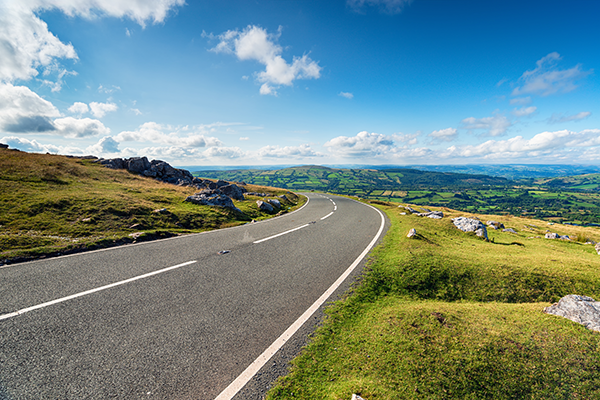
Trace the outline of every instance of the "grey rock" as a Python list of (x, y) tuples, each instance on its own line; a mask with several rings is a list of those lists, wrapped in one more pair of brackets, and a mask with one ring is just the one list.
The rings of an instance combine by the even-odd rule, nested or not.
[(353, 394), (351, 400), (367, 400), (365, 399), (359, 395), (355, 394)]
[(228, 208), (236, 211), (241, 212), (233, 203), (233, 201), (228, 197), (215, 191), (207, 190), (203, 191), (187, 197), (185, 201), (190, 202), (194, 204), (214, 206), (218, 206)]
[(595, 249), (600, 256), (600, 243), (599, 243), (595, 245)]
[(236, 200), (244, 200), (244, 196), (243, 191), (240, 187), (235, 184), (227, 184), (229, 185), (221, 186), (219, 189), (222, 193)]
[(409, 238), (411, 238), (417, 235), (416, 229), (415, 228), (411, 228), (408, 233), (407, 236)]
[(155, 213), (167, 213), (167, 209), (165, 208), (160, 208), (162, 209), (156, 209), (152, 211)]
[(129, 158), (126, 162), (127, 168), (128, 171), (141, 174), (144, 171), (150, 168), (151, 165), (147, 158), (148, 157), (131, 157), (133, 158)]
[(139, 238), (144, 235), (145, 235), (145, 232), (134, 232), (136, 233), (132, 233), (127, 236), (129, 236), (133, 238), (134, 240)]
[(259, 200), (255, 203), (257, 203), (259, 210), (270, 213), (274, 211), (274, 208), (267, 202), (260, 200)]
[(0, 148), (3, 149), (8, 149), (9, 146), (6, 144), (0, 143)]
[(459, 217), (452, 219), (453, 224), (459, 229), (464, 232), (474, 232), (478, 236), (483, 238), (488, 239), (487, 230), (484, 224), (480, 221), (475, 219), (463, 217)]
[(285, 194), (283, 195), (277, 196), (280, 198), (284, 201), (287, 201), (285, 202), (289, 201), (289, 200)]
[(591, 330), (600, 331), (600, 302), (596, 302), (592, 297), (577, 295), (572, 294), (561, 298), (558, 303), (556, 303), (544, 309), (544, 313), (560, 316), (571, 320), (582, 325)]
[(277, 208), (281, 208), (281, 202), (277, 199), (268, 199), (268, 201), (273, 207)]
[(569, 236), (565, 235), (561, 235), (557, 233), (554, 233), (550, 232), (545, 234), (545, 238), (548, 239), (558, 239), (567, 240), (571, 240)]
[(512, 228), (507, 228), (502, 230), (504, 232), (514, 233), (517, 233), (517, 231), (516, 231)]
[(429, 212), (419, 213), (415, 215), (422, 217), (426, 217), (434, 219), (442, 219), (443, 217), (443, 212), (439, 211), (427, 211)]
[(498, 229), (504, 229), (505, 227), (502, 223), (495, 221), (487, 221), (486, 225), (489, 227), (490, 227), (497, 230)]

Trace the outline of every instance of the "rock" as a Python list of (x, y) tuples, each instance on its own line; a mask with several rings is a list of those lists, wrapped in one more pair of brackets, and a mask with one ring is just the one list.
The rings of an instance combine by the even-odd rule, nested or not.
[(401, 212), (400, 215), (407, 215), (407, 213), (405, 212)]
[(505, 227), (502, 223), (495, 221), (487, 221), (486, 225), (489, 227), (493, 227), (492, 228), (497, 230), (498, 229), (504, 229)]
[(277, 199), (268, 199), (268, 202), (274, 207), (279, 209), (280, 207), (281, 209), (281, 202)]
[(214, 206), (218, 206), (228, 208), (236, 211), (241, 212), (233, 203), (232, 199), (224, 195), (217, 192), (208, 189), (187, 197), (185, 200), (194, 204)]
[(150, 168), (151, 165), (147, 158), (148, 157), (132, 157), (127, 160), (126, 163), (127, 168), (130, 172), (139, 173), (141, 174), (144, 171)]
[(464, 232), (474, 232), (478, 236), (483, 238), (488, 239), (487, 230), (484, 224), (480, 221), (475, 219), (463, 217), (459, 217), (452, 219), (453, 224), (459, 229)]
[(595, 245), (595, 249), (600, 256), (600, 243), (599, 243)]
[(259, 200), (256, 202), (260, 211), (269, 212), (267, 213), (272, 213), (274, 210), (273, 206), (272, 206), (267, 202), (260, 200)]
[(560, 316), (571, 320), (582, 325), (591, 330), (600, 331), (600, 302), (596, 302), (593, 298), (585, 296), (571, 294), (561, 298), (558, 303), (556, 303), (544, 309), (544, 313)]
[(135, 240), (139, 238), (145, 234), (145, 232), (134, 232), (136, 233), (132, 233), (128, 235), (133, 238)]
[(565, 235), (561, 235), (557, 233), (555, 233), (549, 232), (551, 233), (546, 233), (545, 236), (546, 239), (556, 239), (571, 240), (569, 236)]
[(143, 229), (142, 224), (138, 223), (137, 223), (135, 224), (134, 224), (128, 227), (128, 229)]
[(163, 209), (158, 209), (152, 211), (155, 213), (166, 213), (167, 211), (167, 209), (165, 208), (161, 208)]
[(281, 195), (277, 197), (281, 198), (283, 201), (289, 201), (286, 195)]
[(222, 193), (236, 200), (244, 200), (244, 196), (243, 191), (240, 187), (235, 184), (230, 184), (222, 186), (219, 189)]
[(508, 228), (501, 230), (504, 232), (517, 233), (517, 231), (516, 231), (512, 228)]
[(417, 216), (424, 217), (426, 217), (434, 219), (442, 219), (443, 217), (443, 212), (439, 211), (427, 211), (429, 212), (419, 213), (418, 212)]
[(9, 146), (6, 144), (0, 143), (0, 148), (3, 149), (8, 149)]
[(353, 393), (352, 398), (351, 400), (365, 400), (364, 398), (356, 394), (354, 394)]
[(411, 228), (408, 233), (407, 236), (409, 238), (415, 237), (417, 235), (416, 230), (415, 228)]

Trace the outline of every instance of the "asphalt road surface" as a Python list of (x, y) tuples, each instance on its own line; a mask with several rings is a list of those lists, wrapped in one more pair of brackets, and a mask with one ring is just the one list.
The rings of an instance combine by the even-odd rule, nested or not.
[[(0, 269), (0, 399), (215, 399), (298, 319), (361, 255), (383, 229), (383, 215), (372, 207), (345, 198), (308, 193), (309, 203), (299, 211), (270, 220), (222, 230), (8, 266)], [(236, 394), (236, 398), (261, 398), (257, 383), (250, 382)], [(279, 359), (277, 354), (260, 371), (259, 376)]]

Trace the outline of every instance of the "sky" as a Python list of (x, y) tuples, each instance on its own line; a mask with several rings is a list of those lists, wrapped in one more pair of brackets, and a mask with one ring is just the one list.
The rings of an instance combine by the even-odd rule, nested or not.
[(344, 164), (394, 165), (489, 164), (600, 164), (600, 34), (597, 27), (600, 2), (593, 0), (485, 0), (0, 0), (0, 142), (22, 151), (112, 158), (145, 156), (180, 166)]

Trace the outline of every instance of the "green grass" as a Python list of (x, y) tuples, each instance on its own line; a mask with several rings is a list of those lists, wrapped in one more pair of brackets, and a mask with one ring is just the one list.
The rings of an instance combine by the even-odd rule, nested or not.
[[(112, 170), (90, 161), (53, 155), (34, 154), (2, 149), (0, 153), (0, 247), (0, 260), (37, 257), (43, 255), (107, 246), (134, 240), (129, 235), (135, 232), (145, 232), (138, 240), (145, 240), (232, 226), (272, 216), (258, 210), (255, 197), (250, 196), (246, 201), (233, 202), (243, 213), (219, 207), (198, 206), (182, 200), (199, 190), (194, 188), (172, 185), (141, 177), (123, 170)], [(275, 195), (286, 193), (290, 201), (283, 203), (284, 212), (301, 204), (304, 200), (284, 190), (250, 186), (246, 187), (250, 191), (271, 193)], [(154, 212), (164, 208), (166, 212)]]
[[(600, 335), (568, 320), (542, 313), (543, 308), (567, 294), (575, 293), (600, 298), (600, 259), (591, 246), (576, 242), (541, 239), (546, 230), (600, 241), (600, 234), (597, 229), (565, 226), (549, 226), (543, 221), (507, 216), (478, 215), (482, 221), (495, 220), (515, 229), (517, 234), (488, 230), (490, 242), (453, 228), (450, 218), (469, 214), (444, 209), (445, 219), (437, 220), (401, 214), (397, 206), (384, 206), (392, 224), (382, 244), (374, 250), (369, 268), (351, 294), (328, 309), (326, 322), (319, 328), (310, 344), (294, 362), (291, 372), (269, 392), (268, 399), (349, 399), (354, 392), (367, 399), (555, 399), (600, 397)], [(416, 239), (405, 238), (409, 228), (416, 228), (418, 235)]]

